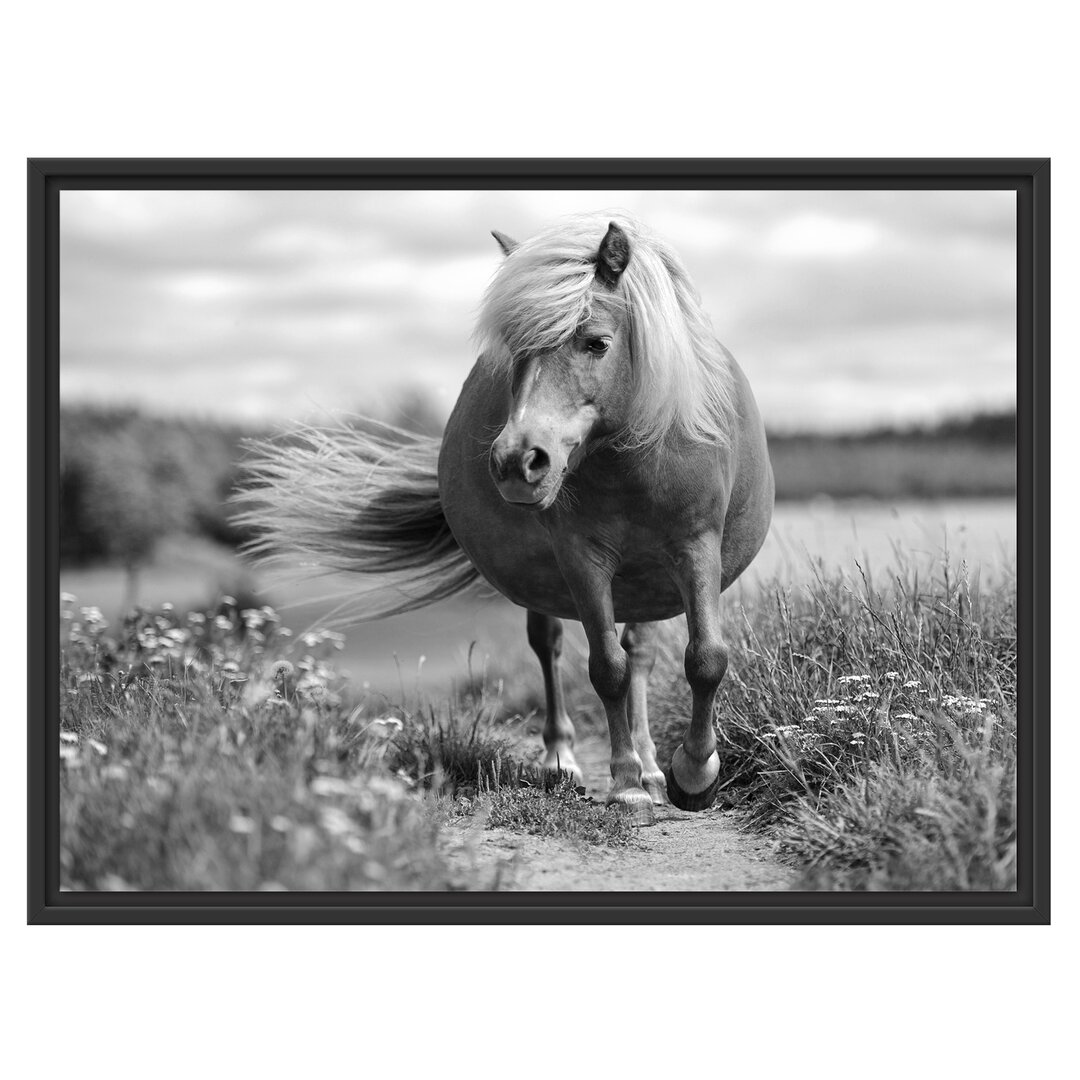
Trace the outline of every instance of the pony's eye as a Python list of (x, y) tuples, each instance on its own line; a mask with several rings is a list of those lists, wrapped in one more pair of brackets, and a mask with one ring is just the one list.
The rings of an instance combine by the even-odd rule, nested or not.
[(589, 352), (598, 355), (604, 354), (609, 348), (611, 343), (610, 339), (604, 338), (592, 338), (586, 343), (586, 347)]

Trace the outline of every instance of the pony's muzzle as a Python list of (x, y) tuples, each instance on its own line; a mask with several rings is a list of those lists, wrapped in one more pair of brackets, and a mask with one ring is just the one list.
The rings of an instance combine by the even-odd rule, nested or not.
[(551, 460), (547, 451), (539, 446), (507, 448), (496, 439), (489, 456), (489, 469), (504, 499), (512, 503), (531, 504), (540, 502), (543, 497), (542, 486), (551, 469)]

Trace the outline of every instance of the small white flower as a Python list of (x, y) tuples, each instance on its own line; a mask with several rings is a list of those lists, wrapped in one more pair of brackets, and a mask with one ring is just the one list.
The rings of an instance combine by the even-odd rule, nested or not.
[(317, 776), (312, 781), (310, 786), (313, 793), (320, 796), (348, 795), (352, 792), (349, 783), (337, 777), (327, 776)]
[(895, 681), (900, 679), (899, 673), (895, 671), (887, 671), (884, 677), (889, 680)]
[(370, 726), (377, 727), (382, 734), (392, 734), (403, 730), (403, 723), (400, 719), (390, 716), (373, 719)]

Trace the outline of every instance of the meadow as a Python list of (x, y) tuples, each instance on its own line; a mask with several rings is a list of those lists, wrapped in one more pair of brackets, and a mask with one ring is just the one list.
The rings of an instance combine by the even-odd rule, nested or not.
[[(347, 643), (334, 630), (291, 634), (272, 608), (243, 608), (228, 596), (206, 610), (147, 609), (116, 626), (65, 594), (60, 678), (61, 868), (65, 888), (156, 890), (488, 889), (498, 887), (499, 875), (450, 854), (456, 826), (479, 815), (486, 825), (614, 848), (638, 842), (617, 815), (569, 788), (545, 792), (532, 770), (540, 744), (525, 734), (536, 721), (538, 680), (513, 669), (497, 678), (463, 670), (452, 694), (386, 697), (342, 678), (335, 662)], [(933, 565), (903, 558), (873, 579), (852, 564), (842, 571), (819, 568), (803, 586), (776, 581), (725, 604), (725, 631), (732, 657), (716, 713), (725, 778), (721, 802), (743, 824), (772, 838), (801, 875), (797, 888), (846, 890), (998, 890), (1015, 888), (1016, 655), (1014, 582), (1007, 570), (982, 579), (946, 560)], [(688, 707), (679, 631), (672, 625), (651, 683), (653, 727), (664, 761), (678, 741)], [(590, 690), (572, 664), (570, 694), (586, 729), (598, 721)]]
[[(245, 431), (188, 421), (157, 422), (130, 410), (64, 410), (61, 428), (61, 871), (64, 888), (94, 890), (476, 890), (502, 887), (498, 867), (478, 863), (459, 842), (462, 827), (495, 829), (625, 852), (642, 842), (613, 811), (570, 787), (547, 791), (534, 772), (542, 697), (538, 667), (525, 641), (523, 612), (495, 596), (464, 596), (393, 620), (344, 628), (331, 617), (341, 580), (289, 588), (266, 582), (240, 559), (227, 498), (241, 476)], [(735, 821), (765, 837), (798, 872), (797, 888), (849, 890), (995, 890), (1015, 888), (1016, 624), (1013, 418), (1003, 413), (917, 430), (770, 437), (779, 501), (767, 545), (722, 604), (730, 662), (716, 717), (725, 777), (720, 802)], [(685, 631), (678, 619), (669, 624), (651, 684), (651, 714), (663, 764), (676, 745), (689, 708), (681, 657)], [(567, 695), (579, 732), (594, 740), (606, 737), (601, 710), (589, 684), (581, 628), (569, 624), (564, 661)]]

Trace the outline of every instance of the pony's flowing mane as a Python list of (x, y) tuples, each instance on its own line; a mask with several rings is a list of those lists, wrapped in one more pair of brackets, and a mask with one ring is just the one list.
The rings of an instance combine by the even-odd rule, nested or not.
[[(635, 395), (620, 445), (646, 450), (673, 432), (695, 442), (728, 445), (735, 407), (733, 374), (729, 356), (716, 337), (682, 262), (666, 242), (625, 214), (614, 212), (569, 217), (519, 245), (503, 262), (485, 294), (476, 331), (477, 343), (486, 363), (496, 372), (507, 370), (522, 353), (555, 350), (569, 340), (597, 303), (625, 304), (629, 314)], [(615, 221), (629, 237), (631, 257), (614, 294), (595, 285), (597, 251), (610, 222)]]

